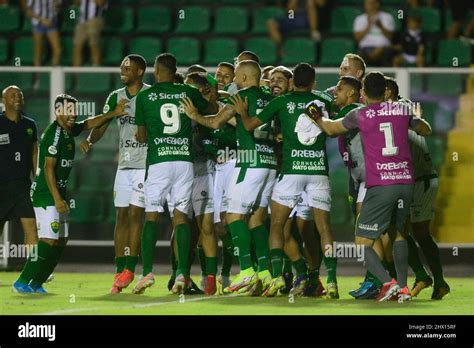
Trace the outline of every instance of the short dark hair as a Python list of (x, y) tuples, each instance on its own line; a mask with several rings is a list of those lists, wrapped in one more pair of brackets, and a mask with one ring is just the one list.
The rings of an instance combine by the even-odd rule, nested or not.
[(293, 78), (293, 73), (291, 70), (284, 66), (280, 65), (271, 70), (270, 74), (272, 75), (273, 73), (278, 72), (283, 74), (288, 80), (292, 78)]
[(360, 56), (356, 54), (352, 53), (347, 53), (344, 57), (344, 58), (348, 58), (349, 60), (353, 60), (356, 64), (358, 69), (363, 71), (362, 77), (363, 76), (365, 75), (366, 68), (366, 64), (363, 58)]
[(228, 62), (220, 62), (218, 65), (218, 67), (226, 67), (233, 70), (234, 72), (235, 67), (232, 63)]
[(168, 70), (171, 74), (175, 74), (177, 70), (177, 61), (174, 55), (170, 53), (163, 53), (159, 55), (158, 55), (155, 60), (155, 65), (159, 65), (164, 68)]
[(257, 54), (251, 51), (246, 50), (242, 52), (238, 55), (246, 55), (250, 57), (250, 59), (245, 59), (248, 60), (252, 60), (258, 63), (260, 63), (260, 60)]
[(60, 94), (56, 96), (54, 103), (55, 105), (59, 103), (62, 104), (64, 104), (64, 102), (70, 102), (75, 104), (78, 103), (78, 100), (70, 95), (66, 94)]
[(207, 73), (207, 70), (202, 66), (198, 64), (194, 64), (189, 67), (186, 73), (186, 75), (187, 75), (194, 72), (200, 72)]
[(360, 93), (360, 89), (362, 88), (362, 84), (357, 78), (350, 76), (343, 76), (345, 77), (341, 77), (340, 80), (341, 81), (345, 84), (346, 84), (353, 88), (359, 95)]
[(261, 76), (261, 68), (258, 62), (251, 60), (244, 60), (239, 63), (239, 66), (251, 68), (255, 74), (258, 80), (260, 80)]
[(205, 87), (210, 85), (210, 84), (207, 79), (207, 73), (197, 72), (193, 72), (189, 74), (188, 73), (187, 78), (192, 80), (197, 86), (201, 87)]
[(392, 98), (397, 99), (399, 99), (399, 87), (397, 83), (393, 78), (386, 76), (385, 75), (386, 84), (386, 88), (389, 89), (392, 95)]
[(144, 75), (146, 70), (147, 64), (145, 59), (143, 56), (136, 54), (130, 54), (125, 57), (137, 64), (139, 68), (143, 70), (143, 75)]
[(301, 88), (308, 87), (312, 87), (315, 81), (316, 77), (315, 69), (309, 64), (307, 63), (300, 63), (294, 68), (293, 73), (293, 79), (295, 87)]
[(176, 72), (174, 76), (174, 83), (177, 83), (184, 84), (184, 75), (182, 73), (178, 72)]
[(367, 96), (372, 99), (383, 99), (385, 91), (387, 85), (385, 77), (381, 72), (375, 71), (371, 71), (373, 72), (368, 73), (363, 80), (363, 85), (364, 91)]

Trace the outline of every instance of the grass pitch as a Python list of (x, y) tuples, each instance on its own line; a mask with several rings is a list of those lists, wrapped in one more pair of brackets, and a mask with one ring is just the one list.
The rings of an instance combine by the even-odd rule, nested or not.
[(55, 280), (44, 287), (50, 292), (46, 295), (24, 295), (12, 293), (11, 285), (19, 273), (0, 272), (0, 315), (52, 315), (56, 314), (73, 315), (93, 314), (124, 315), (251, 315), (399, 315), (447, 315), (451, 314), (462, 315), (474, 314), (474, 278), (447, 278), (452, 293), (440, 301), (431, 301), (431, 288), (425, 290), (414, 300), (401, 304), (396, 302), (376, 303), (372, 300), (355, 300), (347, 293), (361, 281), (360, 277), (338, 277), (340, 300), (335, 300), (295, 297), (293, 304), (288, 297), (265, 298), (236, 296), (186, 296), (183, 301), (166, 290), (168, 276), (157, 276), (155, 285), (142, 295), (135, 295), (131, 293), (132, 284), (120, 294), (114, 295), (108, 294), (112, 281), (112, 275), (100, 273), (55, 273)]

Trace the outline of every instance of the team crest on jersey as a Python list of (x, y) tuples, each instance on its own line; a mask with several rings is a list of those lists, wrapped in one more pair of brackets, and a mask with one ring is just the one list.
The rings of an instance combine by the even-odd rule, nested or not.
[(288, 113), (293, 114), (295, 110), (296, 106), (297, 105), (293, 102), (291, 102), (287, 103), (287, 105)]
[(73, 147), (72, 144), (68, 144), (67, 146), (67, 150), (71, 151)]
[(374, 117), (375, 117), (376, 113), (375, 115), (375, 110), (371, 109), (370, 109), (366, 111), (366, 117), (368, 117), (370, 119)]
[(53, 221), (51, 224), (51, 228), (54, 233), (58, 233), (59, 229), (59, 225), (60, 225), (58, 221)]
[(26, 133), (27, 131), (27, 135), (31, 137), (33, 134), (33, 129), (31, 128), (27, 128)]
[(148, 95), (148, 99), (151, 101), (156, 101), (158, 98), (157, 94), (153, 92)]
[(143, 184), (141, 183), (139, 183), (138, 186), (139, 189), (143, 189)]
[(56, 155), (57, 153), (57, 148), (54, 146), (52, 145), (48, 147), (48, 152), (52, 155)]
[(105, 104), (103, 108), (103, 113), (105, 113), (109, 112), (110, 108), (108, 104)]

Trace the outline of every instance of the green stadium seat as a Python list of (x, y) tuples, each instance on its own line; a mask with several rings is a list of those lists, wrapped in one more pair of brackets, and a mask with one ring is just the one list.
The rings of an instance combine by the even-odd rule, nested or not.
[(206, 41), (205, 45), (204, 64), (207, 65), (215, 65), (221, 62), (225, 61), (229, 62), (233, 62), (234, 57), (236, 57), (238, 53), (238, 43), (235, 39), (231, 38), (214, 38)]
[(105, 26), (104, 31), (107, 33), (130, 33), (134, 28), (134, 12), (133, 7), (113, 7), (106, 10), (104, 15), (105, 21)]
[(420, 7), (412, 11), (411, 13), (417, 14), (421, 16), (422, 20), (422, 30), (427, 33), (438, 33), (441, 29), (441, 15), (439, 10), (435, 8), (424, 7)]
[(284, 65), (295, 65), (299, 63), (304, 62), (314, 65), (317, 60), (317, 47), (314, 41), (308, 38), (289, 38), (284, 41), (282, 63)]
[(0, 90), (10, 85), (16, 85), (20, 87), (24, 92), (28, 92), (32, 89), (33, 81), (33, 73), (17, 72), (19, 73), (7, 72), (0, 72)]
[(31, 19), (30, 19), (26, 17), (23, 19), (23, 23), (21, 28), (21, 32), (24, 34), (28, 34), (32, 33), (32, 24)]
[[(364, 0), (339, 0), (336, 2), (340, 5), (360, 6), (362, 7), (364, 4)], [(382, 11), (386, 10), (384, 6), (394, 6), (398, 5), (400, 6), (405, 4), (406, 0), (383, 0), (383, 4)]]
[(325, 66), (339, 66), (341, 62), (343, 56), (348, 53), (355, 51), (355, 44), (352, 39), (340, 38), (333, 38), (331, 39), (327, 39), (322, 41), (321, 52), (321, 60), (320, 65)]
[(117, 65), (123, 60), (124, 54), (124, 44), (121, 37), (109, 37), (103, 39), (103, 65)]
[(221, 0), (221, 3), (224, 4), (244, 5), (248, 5), (253, 3), (256, 1), (254, 0)]
[(267, 28), (266, 24), (269, 19), (275, 18), (283, 16), (285, 12), (282, 8), (278, 7), (268, 6), (270, 7), (265, 7), (261, 8), (256, 11), (253, 11), (253, 25), (252, 34), (263, 34), (267, 33)]
[(50, 113), (49, 106), (49, 98), (28, 98), (25, 102), (25, 114), (36, 122), (38, 128), (39, 136), (50, 123), (49, 117)]
[(82, 94), (106, 94), (110, 93), (110, 74), (106, 73), (100, 75), (92, 73), (81, 73), (76, 76), (76, 92)]
[(471, 47), (468, 43), (458, 40), (440, 40), (438, 48), (437, 65), (447, 67), (456, 67), (453, 64), (453, 60), (457, 57), (457, 66), (469, 66), (472, 58), (471, 53)]
[(395, 31), (398, 32), (402, 30), (402, 26), (404, 18), (404, 17), (401, 19), (398, 18), (399, 11), (402, 11), (402, 15), (404, 15), (403, 10), (402, 10), (399, 8), (383, 8), (382, 11), (386, 12), (392, 15), (392, 16), (394, 20), (395, 27)]
[(4, 38), (0, 38), (0, 64), (3, 64), (7, 62), (9, 54), (8, 56), (9, 49), (8, 51), (8, 41)]
[(266, 38), (252, 38), (245, 41), (245, 50), (249, 50), (255, 52), (259, 56), (261, 65), (272, 65), (276, 63), (277, 59), (277, 48), (275, 42), (270, 39)]
[(70, 7), (65, 9), (63, 15), (61, 26), (61, 31), (65, 33), (72, 33), (79, 22), (80, 16), (80, 10), (78, 7), (72, 6)]
[(430, 74), (427, 78), (427, 93), (434, 95), (443, 96), (458, 96), (462, 94), (463, 88), (463, 76), (460, 74)]
[(410, 74), (410, 92), (412, 96), (421, 93), (423, 90), (423, 75), (421, 74), (412, 73), (414, 74)]
[(134, 53), (139, 54), (143, 56), (147, 62), (147, 65), (153, 65), (155, 60), (156, 56), (162, 52), (162, 47), (161, 40), (157, 38), (151, 37), (137, 37), (129, 42), (129, 54)]
[[(445, 31), (448, 31), (452, 23), (452, 14), (450, 9), (446, 10), (448, 11), (445, 11), (444, 21), (444, 25)], [(471, 10), (466, 17), (464, 22), (463, 25), (463, 29), (466, 27), (470, 19), (470, 18), (474, 17), (474, 10)]]
[(171, 28), (172, 23), (171, 20), (171, 13), (169, 8), (165, 7), (159, 7), (152, 6), (148, 7), (138, 7), (137, 26), (136, 33), (161, 33), (168, 32)]
[(444, 160), (445, 153), (446, 147), (446, 142), (444, 138), (440, 136), (429, 136), (431, 137), (426, 137), (426, 139), (427, 145), (430, 151), (430, 155), (433, 163), (436, 168), (440, 167)]
[(204, 33), (209, 31), (210, 27), (210, 14), (208, 9), (204, 7), (196, 6), (189, 6), (179, 10), (177, 14), (177, 22), (176, 33), (187, 34), (191, 34)]
[(353, 24), (356, 17), (362, 13), (361, 9), (350, 7), (337, 7), (332, 11), (331, 16), (331, 22), (330, 33), (332, 34), (353, 35)]
[[(15, 40), (13, 46), (13, 63), (15, 63), (17, 58), (21, 58), (21, 66), (33, 65), (33, 41), (31, 37), (23, 37)], [(44, 60), (45, 54), (43, 54), (43, 62)]]
[(246, 32), (248, 27), (248, 14), (246, 9), (241, 7), (222, 7), (216, 10), (215, 17), (215, 25), (214, 32), (218, 34), (240, 34)]
[(316, 89), (319, 90), (324, 90), (337, 84), (339, 80), (339, 76), (338, 74), (318, 73), (317, 71), (316, 76)]
[(197, 39), (189, 37), (181, 37), (177, 38), (172, 38), (168, 40), (167, 47), (167, 51), (175, 55), (178, 63), (178, 65), (191, 65), (197, 63), (200, 59), (200, 43)]
[(86, 224), (84, 223), (95, 224), (103, 222), (104, 216), (105, 204), (103, 195), (99, 195), (95, 193), (83, 192), (78, 192), (70, 199), (74, 201), (74, 206), (70, 212), (70, 222), (73, 224)]
[(435, 119), (438, 107), (438, 104), (435, 102), (423, 102), (421, 105), (422, 113), (422, 117), (429, 123), (433, 130), (434, 132), (436, 129), (436, 124)]
[(62, 36), (61, 41), (61, 65), (72, 65), (73, 57), (73, 38), (70, 36)]
[(20, 28), (20, 11), (18, 7), (14, 6), (0, 6), (0, 32), (14, 32)]
[(116, 163), (113, 161), (96, 160), (92, 161), (87, 160), (81, 163), (80, 170), (80, 192), (99, 192), (110, 193), (113, 187), (115, 175), (116, 167)]

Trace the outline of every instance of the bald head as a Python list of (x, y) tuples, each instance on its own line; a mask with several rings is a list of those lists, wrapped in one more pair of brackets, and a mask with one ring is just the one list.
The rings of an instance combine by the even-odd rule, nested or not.
[(234, 81), (239, 89), (255, 86), (259, 86), (261, 74), (261, 70), (260, 66), (256, 61), (246, 60), (241, 62), (236, 66), (235, 73)]
[(20, 112), (23, 108), (24, 103), (23, 94), (21, 90), (18, 86), (12, 85), (5, 88), (2, 92), (2, 96), (3, 102), (5, 106), (5, 111), (10, 114), (11, 112), (16, 113)]

